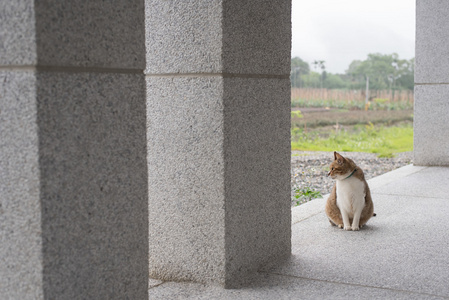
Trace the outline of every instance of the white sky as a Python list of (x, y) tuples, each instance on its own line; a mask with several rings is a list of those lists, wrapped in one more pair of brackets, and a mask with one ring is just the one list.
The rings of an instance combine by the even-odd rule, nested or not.
[(312, 69), (311, 62), (315, 60), (325, 60), (326, 71), (333, 73), (344, 73), (354, 59), (365, 60), (369, 53), (377, 53), (388, 54), (397, 53), (401, 59), (409, 59), (414, 57), (415, 47), (415, 0), (292, 0), (292, 57), (298, 56), (309, 63)]

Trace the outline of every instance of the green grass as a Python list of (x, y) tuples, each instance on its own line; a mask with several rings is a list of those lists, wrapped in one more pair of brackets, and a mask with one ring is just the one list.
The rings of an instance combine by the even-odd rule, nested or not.
[(292, 150), (315, 151), (336, 151), (359, 152), (377, 153), (379, 157), (392, 157), (394, 153), (412, 151), (413, 149), (413, 128), (411, 125), (395, 127), (381, 127), (377, 128), (372, 124), (364, 126), (359, 126), (352, 132), (342, 131), (338, 133), (332, 133), (327, 137), (321, 137), (315, 134), (305, 134), (299, 128), (292, 129), (292, 141), (291, 146)]
[(318, 191), (312, 188), (308, 187), (301, 188), (297, 187), (295, 190), (294, 200), (296, 201), (296, 205), (294, 206), (298, 206), (304, 203), (312, 200), (318, 198), (322, 198), (321, 192)]

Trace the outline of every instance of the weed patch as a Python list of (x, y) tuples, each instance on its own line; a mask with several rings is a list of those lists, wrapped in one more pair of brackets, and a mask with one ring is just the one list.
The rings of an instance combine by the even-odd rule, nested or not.
[(292, 150), (313, 151), (333, 151), (360, 152), (377, 153), (379, 157), (392, 157), (394, 153), (412, 151), (413, 149), (413, 127), (410, 125), (391, 127), (377, 127), (370, 123), (365, 126), (355, 126), (352, 131), (343, 130), (337, 133), (333, 132), (326, 136), (321, 135), (315, 132), (306, 133), (302, 130), (298, 128), (292, 128), (292, 141), (291, 146)]
[(304, 203), (312, 200), (318, 198), (322, 198), (321, 192), (318, 191), (309, 187), (299, 188), (299, 187), (295, 189), (295, 193), (294, 197), (296, 202), (296, 206), (300, 205)]

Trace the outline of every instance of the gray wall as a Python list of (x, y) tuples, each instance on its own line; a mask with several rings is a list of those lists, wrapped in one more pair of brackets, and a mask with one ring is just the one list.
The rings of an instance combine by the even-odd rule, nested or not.
[(417, 14), (416, 25), (416, 55), (415, 78), (415, 100), (414, 123), (414, 165), (439, 166), (444, 165), (449, 167), (449, 141), (447, 137), (449, 132), (449, 124), (448, 120), (449, 112), (449, 24), (447, 17), (449, 10), (449, 2), (441, 0), (437, 1), (418, 0), (416, 10)]

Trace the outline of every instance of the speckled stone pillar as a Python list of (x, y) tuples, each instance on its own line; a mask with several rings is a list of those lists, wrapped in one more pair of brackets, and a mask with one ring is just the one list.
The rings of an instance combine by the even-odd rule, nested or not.
[(2, 299), (148, 299), (148, 196), (146, 150), (146, 110), (144, 69), (145, 63), (144, 24), (144, 1), (67, 1), (51, 0), (43, 1), (22, 0), (0, 2), (0, 294)]
[(165, 280), (185, 280), (219, 284), (226, 287), (236, 287), (243, 283), (261, 266), (270, 261), (281, 261), (290, 255), (291, 218), (290, 213), (290, 74), (291, 1), (226, 0), (220, 1), (198, 0), (186, 1), (146, 0), (146, 39), (147, 65), (146, 69), (149, 191), (149, 229), (150, 277)]
[(449, 12), (449, 1), (434, 1), (418, 0), (416, 7), (416, 49), (414, 126), (414, 164), (426, 166), (449, 166), (449, 124), (448, 120), (449, 112), (449, 41), (448, 37), (449, 27), (449, 22), (446, 17)]

